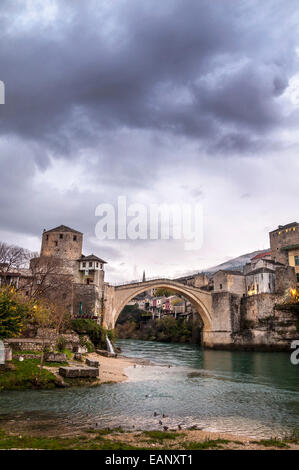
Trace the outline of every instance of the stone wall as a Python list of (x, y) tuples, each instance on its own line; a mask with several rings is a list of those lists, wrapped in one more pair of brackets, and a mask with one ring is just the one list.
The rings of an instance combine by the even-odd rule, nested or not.
[(240, 331), (232, 335), (232, 347), (253, 350), (284, 350), (289, 351), (291, 342), (295, 339), (299, 339), (299, 334), (296, 329), (296, 324), (298, 317), (294, 312), (282, 309), (277, 309), (275, 306), (282, 303), (282, 297), (277, 294), (261, 294), (241, 299), (241, 320)]
[(102, 293), (97, 286), (91, 285), (73, 284), (73, 315), (78, 317), (80, 310), (80, 303), (82, 303), (82, 316), (95, 317), (100, 318), (101, 314), (101, 299)]
[[(290, 345), (292, 341), (299, 338), (299, 334), (296, 328), (296, 324), (298, 321), (298, 314), (291, 311), (282, 305), (283, 297), (277, 294), (261, 294), (247, 297), (243, 297), (223, 292), (223, 293), (212, 293), (213, 319), (213, 331), (203, 331), (203, 338), (204, 346), (208, 348), (218, 349), (261, 350), (290, 351)], [(276, 305), (280, 305), (279, 309)]]
[(209, 331), (206, 328), (203, 333), (203, 343), (205, 347), (209, 348), (222, 349), (229, 348), (232, 342), (232, 334), (240, 330), (240, 308), (241, 296), (227, 292), (217, 292), (212, 294), (212, 307), (213, 329)]
[(278, 294), (283, 295), (291, 288), (295, 288), (297, 282), (296, 278), (296, 274), (294, 268), (289, 266), (284, 266), (286, 267), (280, 267), (276, 268), (275, 275), (276, 273), (275, 280), (275, 290)]

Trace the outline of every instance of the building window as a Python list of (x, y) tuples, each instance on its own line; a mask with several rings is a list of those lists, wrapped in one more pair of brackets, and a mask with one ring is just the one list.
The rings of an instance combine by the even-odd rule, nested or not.
[(299, 282), (299, 273), (296, 274), (297, 278), (297, 282)]
[(55, 246), (58, 246), (58, 241), (55, 241)]
[(63, 234), (60, 234), (59, 237), (61, 239), (63, 239)]
[(98, 263), (97, 261), (96, 266), (98, 269)]
[(299, 266), (299, 256), (297, 256), (299, 255), (295, 256), (295, 265), (298, 266)]
[(73, 241), (77, 241), (77, 236), (75, 234), (73, 237)]
[(92, 267), (92, 262), (89, 262), (89, 267)]
[(223, 287), (221, 283), (220, 282), (220, 286), (219, 286), (221, 290), (222, 288)]
[(49, 237), (47, 234), (46, 237), (47, 242)]
[(85, 268), (86, 267), (86, 263), (84, 261), (83, 263), (83, 267)]
[(103, 264), (101, 264), (100, 267), (100, 269), (103, 269)]

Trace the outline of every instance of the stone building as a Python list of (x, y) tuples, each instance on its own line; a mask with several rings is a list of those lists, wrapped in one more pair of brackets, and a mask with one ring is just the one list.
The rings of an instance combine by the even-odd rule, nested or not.
[(263, 293), (271, 293), (275, 291), (275, 271), (266, 267), (260, 267), (253, 270), (248, 273), (245, 277), (246, 288), (246, 292), (248, 296)]
[(279, 225), (274, 231), (270, 232), (270, 239), (271, 255), (272, 259), (286, 265), (294, 266), (298, 266), (298, 274), (299, 272), (299, 224), (296, 222), (294, 222), (283, 226)]
[(241, 295), (241, 296), (245, 294), (245, 278), (243, 273), (239, 271), (221, 270), (214, 274), (213, 278), (214, 284), (214, 292), (229, 292), (235, 294)]
[(74, 317), (78, 316), (92, 318), (100, 321), (101, 315), (103, 309), (105, 284), (104, 281), (104, 266), (107, 262), (93, 254), (86, 256), (82, 254), (83, 238), (83, 234), (78, 231), (64, 225), (61, 225), (55, 228), (43, 231), (40, 257), (31, 260), (31, 269), (37, 266), (47, 265), (48, 260), (52, 260), (56, 263), (58, 274), (62, 276), (68, 276), (70, 283), (69, 294), (71, 297), (71, 311)]

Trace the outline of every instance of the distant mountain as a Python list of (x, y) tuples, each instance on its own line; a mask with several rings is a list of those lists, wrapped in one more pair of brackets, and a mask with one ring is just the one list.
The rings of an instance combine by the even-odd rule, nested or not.
[(265, 253), (271, 249), (266, 249), (268, 250), (260, 250), (256, 251), (246, 254), (240, 256), (232, 259), (220, 264), (209, 268), (204, 271), (207, 274), (213, 274), (218, 271), (221, 270), (242, 270), (245, 264), (250, 262), (251, 259), (260, 254)]
[(250, 262), (256, 255), (268, 252), (270, 249), (260, 250), (245, 254), (227, 261), (218, 265), (208, 268), (204, 270), (195, 272), (193, 271), (178, 278), (179, 279), (192, 276), (199, 273), (199, 272), (204, 273), (211, 276), (216, 272), (220, 270), (227, 270), (242, 271), (245, 264)]

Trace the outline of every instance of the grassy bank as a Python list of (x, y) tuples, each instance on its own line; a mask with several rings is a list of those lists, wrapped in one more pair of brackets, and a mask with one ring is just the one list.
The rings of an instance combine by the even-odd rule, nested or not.
[[(50, 389), (56, 386), (57, 379), (51, 372), (45, 369), (42, 370), (41, 376), (39, 379), (39, 370), (40, 358), (34, 359), (26, 359), (21, 362), (17, 359), (15, 359), (11, 362), (8, 370), (0, 370), (0, 390), (19, 390), (37, 388)], [(51, 363), (47, 363), (47, 366), (58, 366), (61, 364)]]
[(275, 449), (299, 449), (299, 440), (295, 437), (290, 437), (283, 440), (279, 439), (258, 440), (236, 440), (214, 434), (208, 436), (200, 431), (173, 431), (169, 432), (157, 431), (149, 431), (127, 432), (117, 427), (116, 429), (86, 430), (79, 435), (71, 437), (51, 437), (24, 435), (9, 433), (4, 431), (0, 431), (0, 449), (33, 449), (56, 450), (138, 450), (143, 449), (148, 450), (159, 449), (212, 450), (221, 450), (230, 449), (234, 450)]

